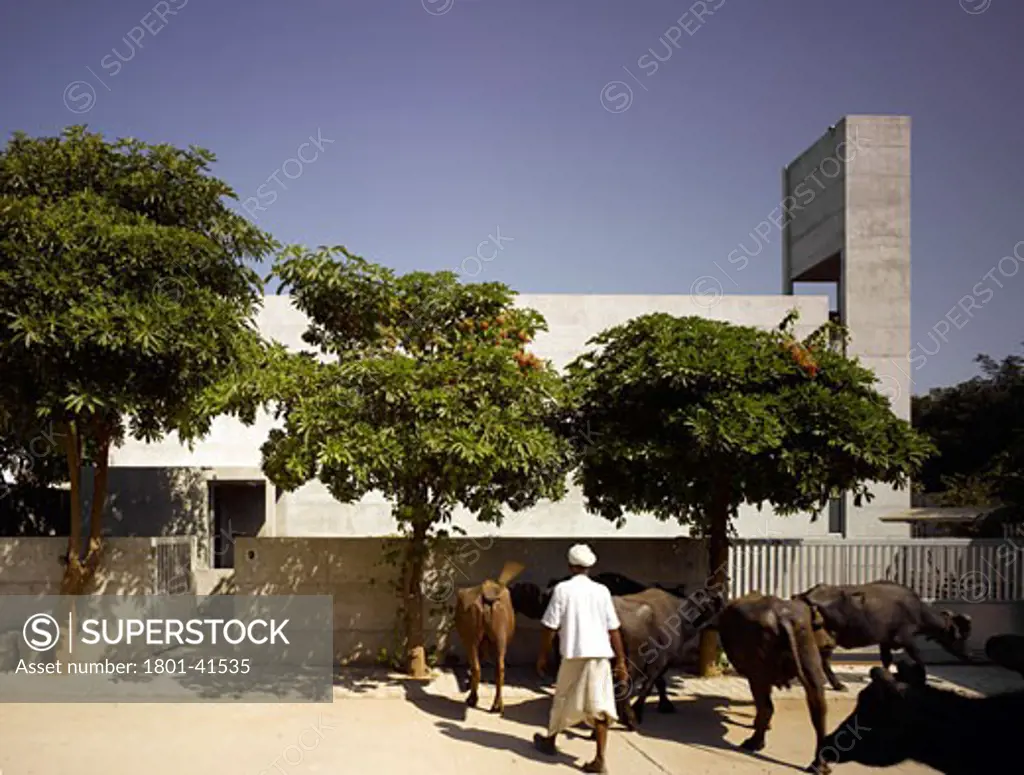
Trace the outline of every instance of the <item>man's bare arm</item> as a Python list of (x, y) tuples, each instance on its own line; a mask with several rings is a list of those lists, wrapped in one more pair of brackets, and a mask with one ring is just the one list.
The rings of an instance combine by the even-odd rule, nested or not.
[(553, 640), (558, 631), (543, 627), (542, 630), (543, 632), (541, 642), (541, 652), (545, 657), (549, 655), (553, 645)]
[(543, 677), (546, 671), (548, 657), (551, 651), (554, 638), (557, 632), (545, 626), (542, 629), (542, 640), (540, 649), (536, 663), (536, 672)]
[(609, 630), (609, 636), (615, 656), (615, 661), (616, 667), (625, 667), (625, 650), (621, 636), (620, 629)]

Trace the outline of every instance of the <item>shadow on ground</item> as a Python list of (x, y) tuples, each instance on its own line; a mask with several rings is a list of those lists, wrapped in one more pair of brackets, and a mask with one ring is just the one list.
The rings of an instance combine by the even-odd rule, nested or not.
[[(802, 768), (764, 754), (745, 752), (726, 738), (732, 727), (744, 729), (741, 740), (749, 736), (754, 716), (753, 703), (748, 700), (737, 700), (719, 696), (686, 697), (685, 692), (685, 676), (676, 676), (673, 682), (675, 713), (657, 713), (657, 697), (649, 698), (643, 722), (637, 731), (629, 731), (620, 724), (615, 724), (612, 744), (627, 743), (638, 738), (658, 739), (686, 745), (741, 753), (770, 765), (798, 771)], [(479, 707), (469, 710), (463, 697), (454, 698), (427, 693), (422, 683), (410, 682), (404, 684), (406, 699), (423, 712), (438, 719), (437, 728), (444, 735), (473, 744), (512, 751), (532, 760), (573, 762), (572, 758), (560, 753), (556, 760), (539, 753), (532, 746), (532, 732), (526, 736), (473, 728), (473, 715), (488, 714), (493, 695), (493, 685), (482, 681)], [(551, 706), (551, 695), (546, 694), (528, 699), (506, 698), (503, 720), (538, 731), (545, 730)], [(535, 676), (532, 681), (519, 670), (519, 685), (537, 690), (540, 682)], [(591, 731), (583, 725), (567, 732), (572, 737), (590, 739)], [(505, 685), (517, 685), (508, 680)]]
[(980, 668), (974, 667), (968, 672), (958, 665), (947, 665), (937, 666), (927, 665), (927, 671), (928, 675), (987, 695), (1009, 691), (1024, 689), (1024, 682), (1019, 674), (997, 665), (987, 665)]
[[(555, 672), (549, 668), (549, 673), (542, 678), (538, 676), (533, 669), (522, 667), (507, 667), (506, 671), (505, 684), (507, 688), (539, 690), (543, 687), (553, 687), (555, 682)], [(449, 671), (455, 676), (460, 692), (469, 693), (470, 673), (468, 666), (461, 664), (447, 664), (444, 669)], [(493, 690), (495, 677), (495, 667), (492, 663), (482, 662), (481, 671), (481, 687), (488, 686)]]
[(427, 693), (424, 683), (412, 680), (402, 682), (406, 700), (423, 712), (447, 721), (466, 721), (468, 714), (470, 710), (463, 699), (454, 699), (447, 696)]
[[(471, 714), (488, 713), (489, 701), (484, 708), (469, 709), (463, 699), (456, 699), (427, 693), (421, 683), (407, 682), (403, 686), (407, 700), (421, 711), (440, 720), (435, 724), (440, 733), (450, 738), (492, 749), (507, 750), (532, 760), (573, 765), (576, 759), (560, 751), (555, 757), (542, 754), (533, 747), (532, 735), (524, 736), (476, 728), (464, 724), (472, 721)], [(540, 732), (546, 723), (550, 700), (547, 696), (512, 704), (507, 702), (503, 719), (534, 727)]]
[(439, 731), (446, 736), (458, 740), (492, 749), (506, 750), (520, 755), (524, 758), (545, 763), (559, 763), (572, 766), (576, 764), (576, 758), (562, 751), (558, 751), (555, 755), (545, 755), (535, 749), (531, 737), (527, 739), (517, 736), (489, 730), (461, 727), (450, 722), (442, 721), (437, 724)]
[(361, 694), (377, 690), (382, 687), (396, 687), (404, 683), (400, 679), (389, 676), (377, 668), (346, 667), (334, 670), (333, 682), (334, 686), (356, 694)]
[(725, 738), (733, 726), (743, 729), (742, 740), (751, 734), (753, 728), (754, 710), (752, 703), (718, 696), (701, 696), (674, 699), (675, 713), (662, 714), (657, 712), (655, 702), (646, 709), (643, 722), (635, 733), (623, 730), (622, 735), (659, 739), (691, 746), (739, 753), (779, 767), (801, 771), (802, 768), (761, 753), (747, 752)]

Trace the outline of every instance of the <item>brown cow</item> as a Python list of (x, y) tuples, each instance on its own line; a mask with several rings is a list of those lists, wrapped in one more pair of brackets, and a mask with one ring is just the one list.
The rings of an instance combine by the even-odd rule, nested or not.
[(824, 627), (820, 614), (802, 600), (787, 600), (754, 592), (732, 601), (722, 611), (717, 626), (723, 648), (731, 665), (748, 680), (756, 708), (754, 734), (741, 745), (745, 750), (756, 751), (763, 749), (774, 709), (771, 697), (773, 687), (788, 688), (795, 678), (803, 685), (816, 736), (815, 759), (808, 769), (822, 773), (829, 772), (828, 765), (821, 756), (826, 724), (825, 686), (826, 680), (821, 652), (830, 653), (835, 644)]
[(488, 580), (477, 586), (457, 589), (455, 611), (455, 626), (467, 654), (471, 672), (470, 692), (466, 701), (468, 706), (475, 707), (477, 703), (481, 668), (480, 662), (487, 650), (493, 650), (496, 666), (496, 693), (491, 712), (503, 713), (502, 691), (504, 682), (505, 670), (504, 662), (507, 648), (515, 632), (515, 613), (507, 586), (525, 567), (519, 562), (506, 562), (497, 581)]

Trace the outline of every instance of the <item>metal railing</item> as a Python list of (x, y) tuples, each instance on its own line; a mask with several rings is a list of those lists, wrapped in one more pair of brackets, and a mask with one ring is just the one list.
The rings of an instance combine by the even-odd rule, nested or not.
[(195, 592), (195, 574), (197, 551), (197, 539), (193, 536), (151, 537), (151, 543), (153, 578), (153, 595), (164, 595), (189, 594)]
[(857, 584), (880, 580), (890, 580), (910, 587), (926, 601), (951, 600), (976, 603), (1024, 600), (1024, 539), (942, 539), (738, 539), (731, 542), (729, 563), (730, 597), (736, 597), (755, 591), (787, 598), (819, 583), (836, 584)]

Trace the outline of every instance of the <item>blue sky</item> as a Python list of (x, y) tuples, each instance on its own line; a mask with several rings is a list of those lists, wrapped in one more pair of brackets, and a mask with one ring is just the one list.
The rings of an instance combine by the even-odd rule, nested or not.
[[(76, 122), (106, 134), (209, 148), (219, 156), (215, 172), (233, 186), (258, 224), (286, 243), (339, 244), (400, 271), (456, 269), (499, 229), (503, 248), (481, 247), (487, 263), (466, 262), (465, 279), (500, 280), (522, 292), (689, 293), (696, 279), (712, 272), (780, 202), (780, 169), (846, 113), (909, 114), (913, 121), (913, 341), (935, 350), (928, 333), (990, 270), (1002, 285), (962, 328), (951, 327), (938, 352), (915, 374), (916, 392), (972, 376), (974, 354), (1020, 352), (1024, 326), (1020, 305), (1024, 270), (1010, 277), (997, 269), (1000, 258), (1024, 250), (1021, 72), (1024, 5), (1014, 0), (861, 0), (845, 2), (705, 0), (714, 13), (698, 21), (687, 2), (604, 0), (250, 0), (107, 0), (102, 3), (38, 1), (3, 4), (0, 16), (0, 130), (49, 135)], [(776, 230), (758, 259), (726, 279), (729, 293), (772, 294), (781, 291), (780, 246)], [(619, 85), (604, 89), (614, 79), (631, 84), (632, 100)]]

